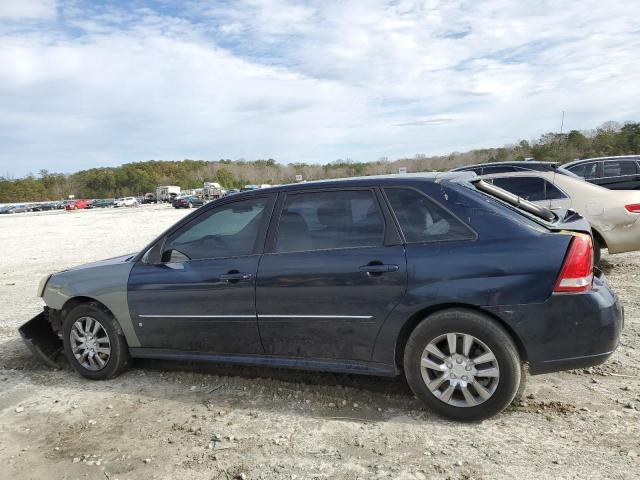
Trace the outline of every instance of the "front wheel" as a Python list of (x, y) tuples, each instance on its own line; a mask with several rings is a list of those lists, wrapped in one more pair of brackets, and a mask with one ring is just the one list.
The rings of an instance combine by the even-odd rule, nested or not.
[(521, 379), (521, 364), (517, 348), (508, 333), (493, 319), (479, 312), (460, 309), (452, 309), (435, 313), (424, 319), (414, 330), (407, 341), (404, 357), (404, 370), (409, 385), (418, 398), (440, 415), (459, 421), (479, 421), (498, 414), (510, 404), (518, 392)]
[(126, 341), (119, 325), (111, 313), (99, 304), (94, 302), (89, 302), (75, 307), (65, 316), (63, 327), (63, 342), (65, 353), (72, 367), (80, 374), (90, 379), (101, 380), (115, 377), (131, 365), (131, 359)]

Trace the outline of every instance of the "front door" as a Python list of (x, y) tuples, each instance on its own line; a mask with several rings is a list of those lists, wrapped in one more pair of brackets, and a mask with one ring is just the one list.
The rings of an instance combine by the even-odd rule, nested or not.
[(255, 280), (266, 229), (273, 203), (273, 195), (236, 201), (208, 209), (170, 235), (164, 243), (161, 261), (153, 264), (139, 263), (132, 268), (128, 285), (128, 302), (135, 328), (142, 347), (185, 351), (238, 354), (246, 353), (255, 354), (263, 353), (259, 335), (255, 307)]
[(357, 360), (370, 360), (373, 346), (382, 323), (404, 295), (406, 287), (406, 264), (404, 248), (401, 244), (385, 246), (385, 228), (396, 229), (393, 224), (385, 226), (385, 219), (374, 189), (362, 189), (291, 193), (286, 193), (271, 251), (262, 256), (258, 273), (256, 304), (261, 336), (267, 354), (303, 358)]

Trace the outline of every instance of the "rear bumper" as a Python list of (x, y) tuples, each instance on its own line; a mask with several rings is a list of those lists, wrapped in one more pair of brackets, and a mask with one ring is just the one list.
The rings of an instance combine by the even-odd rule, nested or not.
[(640, 221), (636, 220), (635, 222), (617, 226), (613, 229), (604, 233), (603, 235), (607, 244), (608, 252), (612, 254), (640, 250)]
[(624, 321), (623, 308), (617, 296), (608, 286), (604, 275), (594, 279), (594, 286), (591, 291), (580, 294), (554, 294), (542, 304), (492, 307), (488, 309), (506, 321), (519, 339), (526, 353), (531, 374), (539, 374), (563, 370), (588, 367), (602, 363), (616, 350)]

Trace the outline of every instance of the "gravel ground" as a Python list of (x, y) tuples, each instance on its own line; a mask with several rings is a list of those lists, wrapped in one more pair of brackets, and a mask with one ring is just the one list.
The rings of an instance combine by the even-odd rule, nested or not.
[(145, 361), (117, 379), (100, 383), (84, 380), (67, 368), (53, 371), (35, 361), (17, 336), (16, 327), (40, 311), (42, 304), (34, 292), (41, 276), (73, 265), (136, 251), (162, 230), (187, 213), (164, 206), (147, 206), (136, 209), (19, 214), (0, 218), (0, 461), (0, 478), (97, 479), (177, 478), (186, 479), (299, 479), (322, 478), (350, 479), (497, 478), (638, 478), (640, 447), (640, 287), (640, 253), (604, 256), (607, 276), (626, 307), (626, 323), (619, 349), (607, 363), (596, 368), (529, 378), (524, 402), (483, 423), (467, 425), (442, 420), (423, 408), (403, 381), (330, 374)]

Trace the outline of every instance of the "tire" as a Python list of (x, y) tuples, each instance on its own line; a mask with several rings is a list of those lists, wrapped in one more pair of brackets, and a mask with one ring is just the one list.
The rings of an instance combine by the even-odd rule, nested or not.
[[(404, 355), (404, 370), (409, 386), (417, 397), (429, 408), (441, 416), (458, 421), (480, 421), (498, 414), (512, 402), (519, 391), (521, 380), (522, 367), (517, 348), (509, 334), (493, 319), (479, 312), (462, 309), (450, 309), (434, 313), (423, 320), (412, 332), (406, 344)], [(455, 339), (455, 355), (452, 359), (448, 343), (451, 338)], [(472, 338), (467, 356), (463, 355), (467, 338)], [(477, 364), (472, 361), (482, 358), (487, 360)]]
[[(88, 302), (74, 307), (65, 317), (63, 323), (63, 343), (66, 356), (72, 367), (84, 377), (95, 380), (103, 380), (116, 377), (130, 366), (132, 362), (128, 347), (121, 328), (111, 313), (101, 305), (96, 302)], [(82, 325), (83, 331), (96, 328), (95, 323), (87, 324), (88, 320), (82, 319), (91, 319), (101, 325), (96, 331), (95, 338), (108, 338), (109, 355), (99, 352), (94, 355), (88, 355), (84, 363), (92, 363), (99, 368), (94, 368), (90, 365), (83, 365), (73, 352), (74, 345), (77, 349), (79, 342), (78, 329), (73, 327), (78, 321)], [(107, 348), (107, 343), (101, 342), (93, 344), (101, 349)], [(88, 350), (85, 346), (76, 351), (80, 354)], [(92, 356), (93, 360), (88, 359)]]

